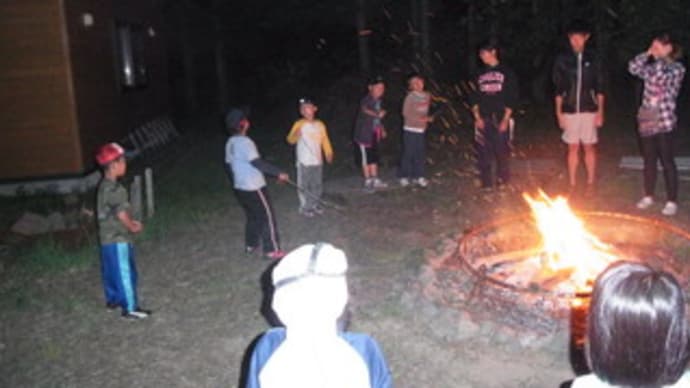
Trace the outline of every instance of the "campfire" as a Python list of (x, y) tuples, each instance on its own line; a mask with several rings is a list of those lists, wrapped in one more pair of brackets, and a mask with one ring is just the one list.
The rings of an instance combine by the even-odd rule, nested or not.
[(573, 211), (564, 197), (551, 198), (541, 190), (535, 197), (523, 193), (523, 197), (531, 207), (531, 217), (526, 224), (512, 219), (495, 225), (496, 229), (482, 239), (470, 240), (465, 239), (461, 247), (461, 256), (470, 258), (478, 264), (473, 266), (486, 276), (508, 285), (512, 288), (536, 291), (547, 291), (558, 295), (569, 296), (590, 293), (593, 279), (611, 263), (626, 256), (612, 245), (604, 242), (594, 233), (589, 230), (584, 220)]
[(464, 321), (489, 322), (496, 325), (506, 338), (518, 337), (522, 346), (550, 346), (559, 342), (561, 333), (569, 333), (582, 322), (594, 278), (612, 262), (623, 259), (642, 262), (672, 272), (686, 289), (690, 278), (690, 232), (660, 220), (622, 213), (593, 211), (573, 211), (565, 198), (549, 196), (541, 192), (535, 195), (523, 195), (532, 212), (494, 220), (467, 230), (456, 240), (444, 240), (433, 250), (429, 251), (426, 264), (419, 275), (420, 295), (439, 308), (439, 313), (450, 321), (457, 319), (455, 314), (461, 312)]
[(542, 243), (539, 248), (539, 254), (525, 261), (529, 264), (538, 264), (534, 267), (539, 271), (534, 275), (538, 278), (531, 281), (543, 279), (557, 282), (554, 288), (555, 292), (568, 293), (587, 293), (591, 291), (593, 279), (611, 263), (617, 260), (617, 256), (613, 247), (601, 241), (587, 229), (582, 219), (573, 212), (565, 198), (560, 196), (553, 199), (541, 191), (536, 198), (524, 193), (523, 197), (531, 207), (534, 220), (541, 235)]
[(541, 191), (535, 195), (522, 194), (531, 209), (531, 214), (498, 220), (475, 228), (465, 233), (459, 241), (457, 256), (461, 265), (478, 279), (480, 284), (493, 284), (507, 290), (533, 294), (547, 294), (563, 300), (562, 306), (567, 306), (574, 296), (590, 294), (595, 277), (611, 263), (618, 260), (639, 260), (674, 273), (680, 279), (688, 279), (690, 265), (690, 233), (673, 225), (661, 221), (621, 213), (599, 212), (576, 212), (571, 209), (566, 199), (562, 197), (550, 197)]

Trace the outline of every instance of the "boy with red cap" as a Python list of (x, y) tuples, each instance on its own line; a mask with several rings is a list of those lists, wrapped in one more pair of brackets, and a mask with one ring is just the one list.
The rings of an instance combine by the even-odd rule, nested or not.
[(108, 143), (100, 148), (96, 155), (96, 160), (103, 170), (103, 178), (98, 186), (97, 197), (97, 218), (101, 251), (101, 271), (107, 309), (121, 308), (123, 317), (129, 319), (143, 319), (150, 315), (152, 311), (141, 309), (138, 304), (137, 291), (137, 272), (134, 259), (134, 253), (131, 234), (142, 232), (143, 225), (131, 217), (127, 190), (116, 180), (125, 175), (127, 165), (124, 154), (124, 149), (116, 143)]

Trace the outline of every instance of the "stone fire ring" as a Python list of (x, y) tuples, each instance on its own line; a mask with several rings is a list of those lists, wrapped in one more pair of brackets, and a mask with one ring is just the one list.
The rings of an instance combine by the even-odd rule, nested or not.
[[(686, 289), (690, 271), (690, 233), (678, 227), (660, 220), (613, 212), (577, 212), (578, 217), (584, 220), (586, 228), (603, 241), (614, 246), (623, 253), (626, 259), (643, 261), (653, 266), (672, 272)], [(503, 219), (476, 227), (468, 231), (459, 239), (457, 257), (462, 267), (482, 283), (517, 292), (534, 294), (538, 293), (550, 297), (570, 299), (578, 295), (558, 293), (546, 287), (526, 287), (507, 282), (504, 278), (492, 275), (481, 259), (490, 255), (502, 255), (507, 261), (525, 259), (537, 252), (536, 246), (539, 238), (539, 233), (534, 226), (531, 215), (523, 215)], [(521, 242), (519, 234), (533, 235), (534, 241), (528, 241), (523, 247), (516, 249), (508, 247), (491, 247), (492, 252), (487, 255), (482, 249), (486, 250), (485, 241), (501, 231), (514, 229), (518, 228), (516, 239)], [(683, 251), (679, 256), (677, 250)]]

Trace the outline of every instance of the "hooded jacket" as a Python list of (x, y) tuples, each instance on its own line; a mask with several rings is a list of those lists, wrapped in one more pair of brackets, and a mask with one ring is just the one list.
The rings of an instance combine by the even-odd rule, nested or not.
[(593, 52), (586, 50), (582, 54), (580, 62), (577, 53), (570, 51), (560, 54), (556, 59), (553, 69), (552, 76), (555, 88), (555, 95), (563, 97), (562, 106), (563, 113), (597, 112), (598, 108), (597, 94), (604, 94), (605, 81), (601, 63)]

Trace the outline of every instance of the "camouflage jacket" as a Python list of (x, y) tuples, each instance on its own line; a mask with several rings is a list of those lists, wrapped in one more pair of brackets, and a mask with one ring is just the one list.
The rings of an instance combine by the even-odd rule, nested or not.
[(102, 245), (114, 243), (130, 243), (132, 240), (129, 232), (123, 223), (118, 219), (117, 214), (123, 211), (130, 211), (130, 206), (127, 191), (122, 185), (115, 181), (104, 178), (99, 184), (97, 194), (97, 214), (100, 244)]

